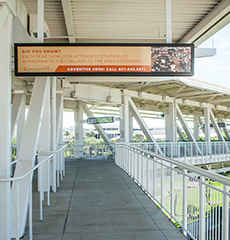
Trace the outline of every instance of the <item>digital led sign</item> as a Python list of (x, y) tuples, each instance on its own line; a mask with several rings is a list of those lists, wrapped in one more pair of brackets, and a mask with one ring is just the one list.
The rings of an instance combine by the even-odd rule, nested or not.
[(192, 76), (194, 71), (194, 46), (190, 44), (107, 44), (24, 44), (15, 44), (15, 75), (18, 76)]

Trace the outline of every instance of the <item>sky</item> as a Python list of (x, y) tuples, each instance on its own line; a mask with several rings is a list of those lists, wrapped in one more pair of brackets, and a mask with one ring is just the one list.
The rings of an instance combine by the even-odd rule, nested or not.
[[(195, 59), (195, 64), (194, 77), (201, 80), (216, 84), (223, 86), (226, 86), (226, 88), (230, 88), (230, 24), (229, 24), (223, 28), (209, 39), (198, 47), (206, 47), (210, 48), (212, 47), (216, 48), (217, 52), (216, 56)], [(74, 126), (74, 117), (73, 112), (64, 112), (64, 127)], [(158, 123), (154, 123), (160, 127), (164, 126), (164, 121), (160, 121), (160, 123), (158, 119)], [(151, 124), (153, 120), (146, 119), (147, 126)], [(85, 129), (90, 127), (93, 128), (93, 125), (84, 124)], [(138, 127), (137, 123), (134, 122), (134, 128)], [(86, 116), (83, 117), (86, 119)], [(118, 125), (118, 122), (115, 124)]]
[(230, 88), (230, 24), (229, 24), (223, 28), (209, 39), (199, 46), (200, 47), (215, 47), (217, 51), (216, 55), (212, 57), (210, 57), (195, 59), (195, 73), (194, 77), (205, 81), (213, 83)]

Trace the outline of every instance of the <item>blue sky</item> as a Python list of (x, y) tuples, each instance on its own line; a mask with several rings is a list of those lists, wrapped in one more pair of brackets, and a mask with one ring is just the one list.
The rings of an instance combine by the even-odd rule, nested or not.
[(200, 47), (214, 47), (218, 50), (216, 55), (212, 57), (195, 59), (195, 73), (194, 77), (198, 79), (217, 84), (223, 86), (230, 87), (230, 24), (229, 24), (223, 28), (212, 37), (199, 46)]

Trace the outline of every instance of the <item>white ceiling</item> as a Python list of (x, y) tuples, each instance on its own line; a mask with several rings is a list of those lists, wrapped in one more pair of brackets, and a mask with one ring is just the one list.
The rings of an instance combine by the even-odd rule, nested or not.
[[(165, 0), (102, 0), (98, 1), (92, 0), (45, 0), (45, 19), (51, 32), (51, 38), (45, 42), (136, 42), (145, 42), (160, 43), (165, 42)], [(200, 43), (199, 38), (203, 41), (208, 32), (218, 31), (218, 24), (223, 23), (228, 16), (230, 2), (226, 0), (171, 0), (172, 12), (172, 39), (173, 43), (183, 42), (190, 43)], [(37, 14), (37, 0), (24, 0), (24, 2), (29, 14)]]

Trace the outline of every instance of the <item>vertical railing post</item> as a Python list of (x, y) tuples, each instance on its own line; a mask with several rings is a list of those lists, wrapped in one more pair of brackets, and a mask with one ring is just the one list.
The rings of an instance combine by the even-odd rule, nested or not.
[(20, 236), (19, 231), (20, 231), (19, 228), (19, 205), (20, 207), (19, 200), (19, 181), (14, 182), (16, 183), (16, 240), (19, 240), (20, 237), (19, 234)]
[(161, 204), (162, 208), (161, 208), (163, 212), (164, 200), (164, 171), (163, 160), (161, 160)]
[[(42, 201), (43, 203), (43, 177), (42, 179), (43, 173), (43, 165), (42, 165), (39, 167), (40, 171), (40, 192), (39, 197), (40, 195), (39, 199), (40, 213), (40, 220), (43, 220), (43, 208), (42, 203), (43, 205)], [(41, 159), (44, 160), (44, 159), (45, 158)]]
[(153, 198), (156, 199), (156, 165), (155, 156), (153, 159)]
[(150, 157), (150, 155), (147, 155), (147, 157), (146, 162), (147, 160), (146, 165), (146, 189), (149, 194), (149, 186), (148, 188), (149, 180), (148, 182), (149, 178), (148, 180), (149, 176), (149, 162), (148, 164)]
[(174, 178), (174, 173), (173, 168), (174, 170), (174, 165), (172, 164), (170, 164), (171, 168), (171, 174), (170, 178), (171, 176), (170, 182), (171, 194), (170, 199), (171, 197), (171, 203), (170, 201), (171, 207), (171, 221), (175, 220), (174, 219), (175, 211), (174, 203), (175, 195), (174, 186), (174, 182), (175, 176)]
[(32, 174), (31, 174), (28, 176), (29, 180), (29, 240), (32, 240), (33, 236), (32, 227)]
[(223, 200), (222, 215), (222, 230), (223, 238), (221, 239), (225, 240), (229, 240), (229, 195), (228, 197), (229, 191), (229, 186), (225, 185), (224, 186)]
[(183, 233), (186, 237), (187, 233), (187, 178), (186, 173), (187, 175), (187, 171), (185, 168), (183, 171)]
[(47, 162), (47, 206), (50, 206), (50, 157)]
[(60, 171), (61, 177), (61, 181), (63, 181), (63, 167), (62, 154), (62, 150), (59, 150), (58, 155), (59, 153), (60, 165)]
[(59, 181), (60, 183), (59, 179), (60, 181), (59, 174), (60, 166), (59, 162), (59, 158), (57, 153), (56, 151), (55, 151), (54, 155), (55, 153), (57, 163), (56, 164), (57, 166), (56, 167), (57, 181), (57, 187), (59, 187), (60, 186)]
[(187, 145), (185, 141), (184, 150), (184, 162), (187, 163), (186, 159), (187, 151)]
[(201, 240), (205, 240), (205, 192), (204, 177), (202, 176), (200, 176), (200, 181), (199, 198), (199, 239)]

